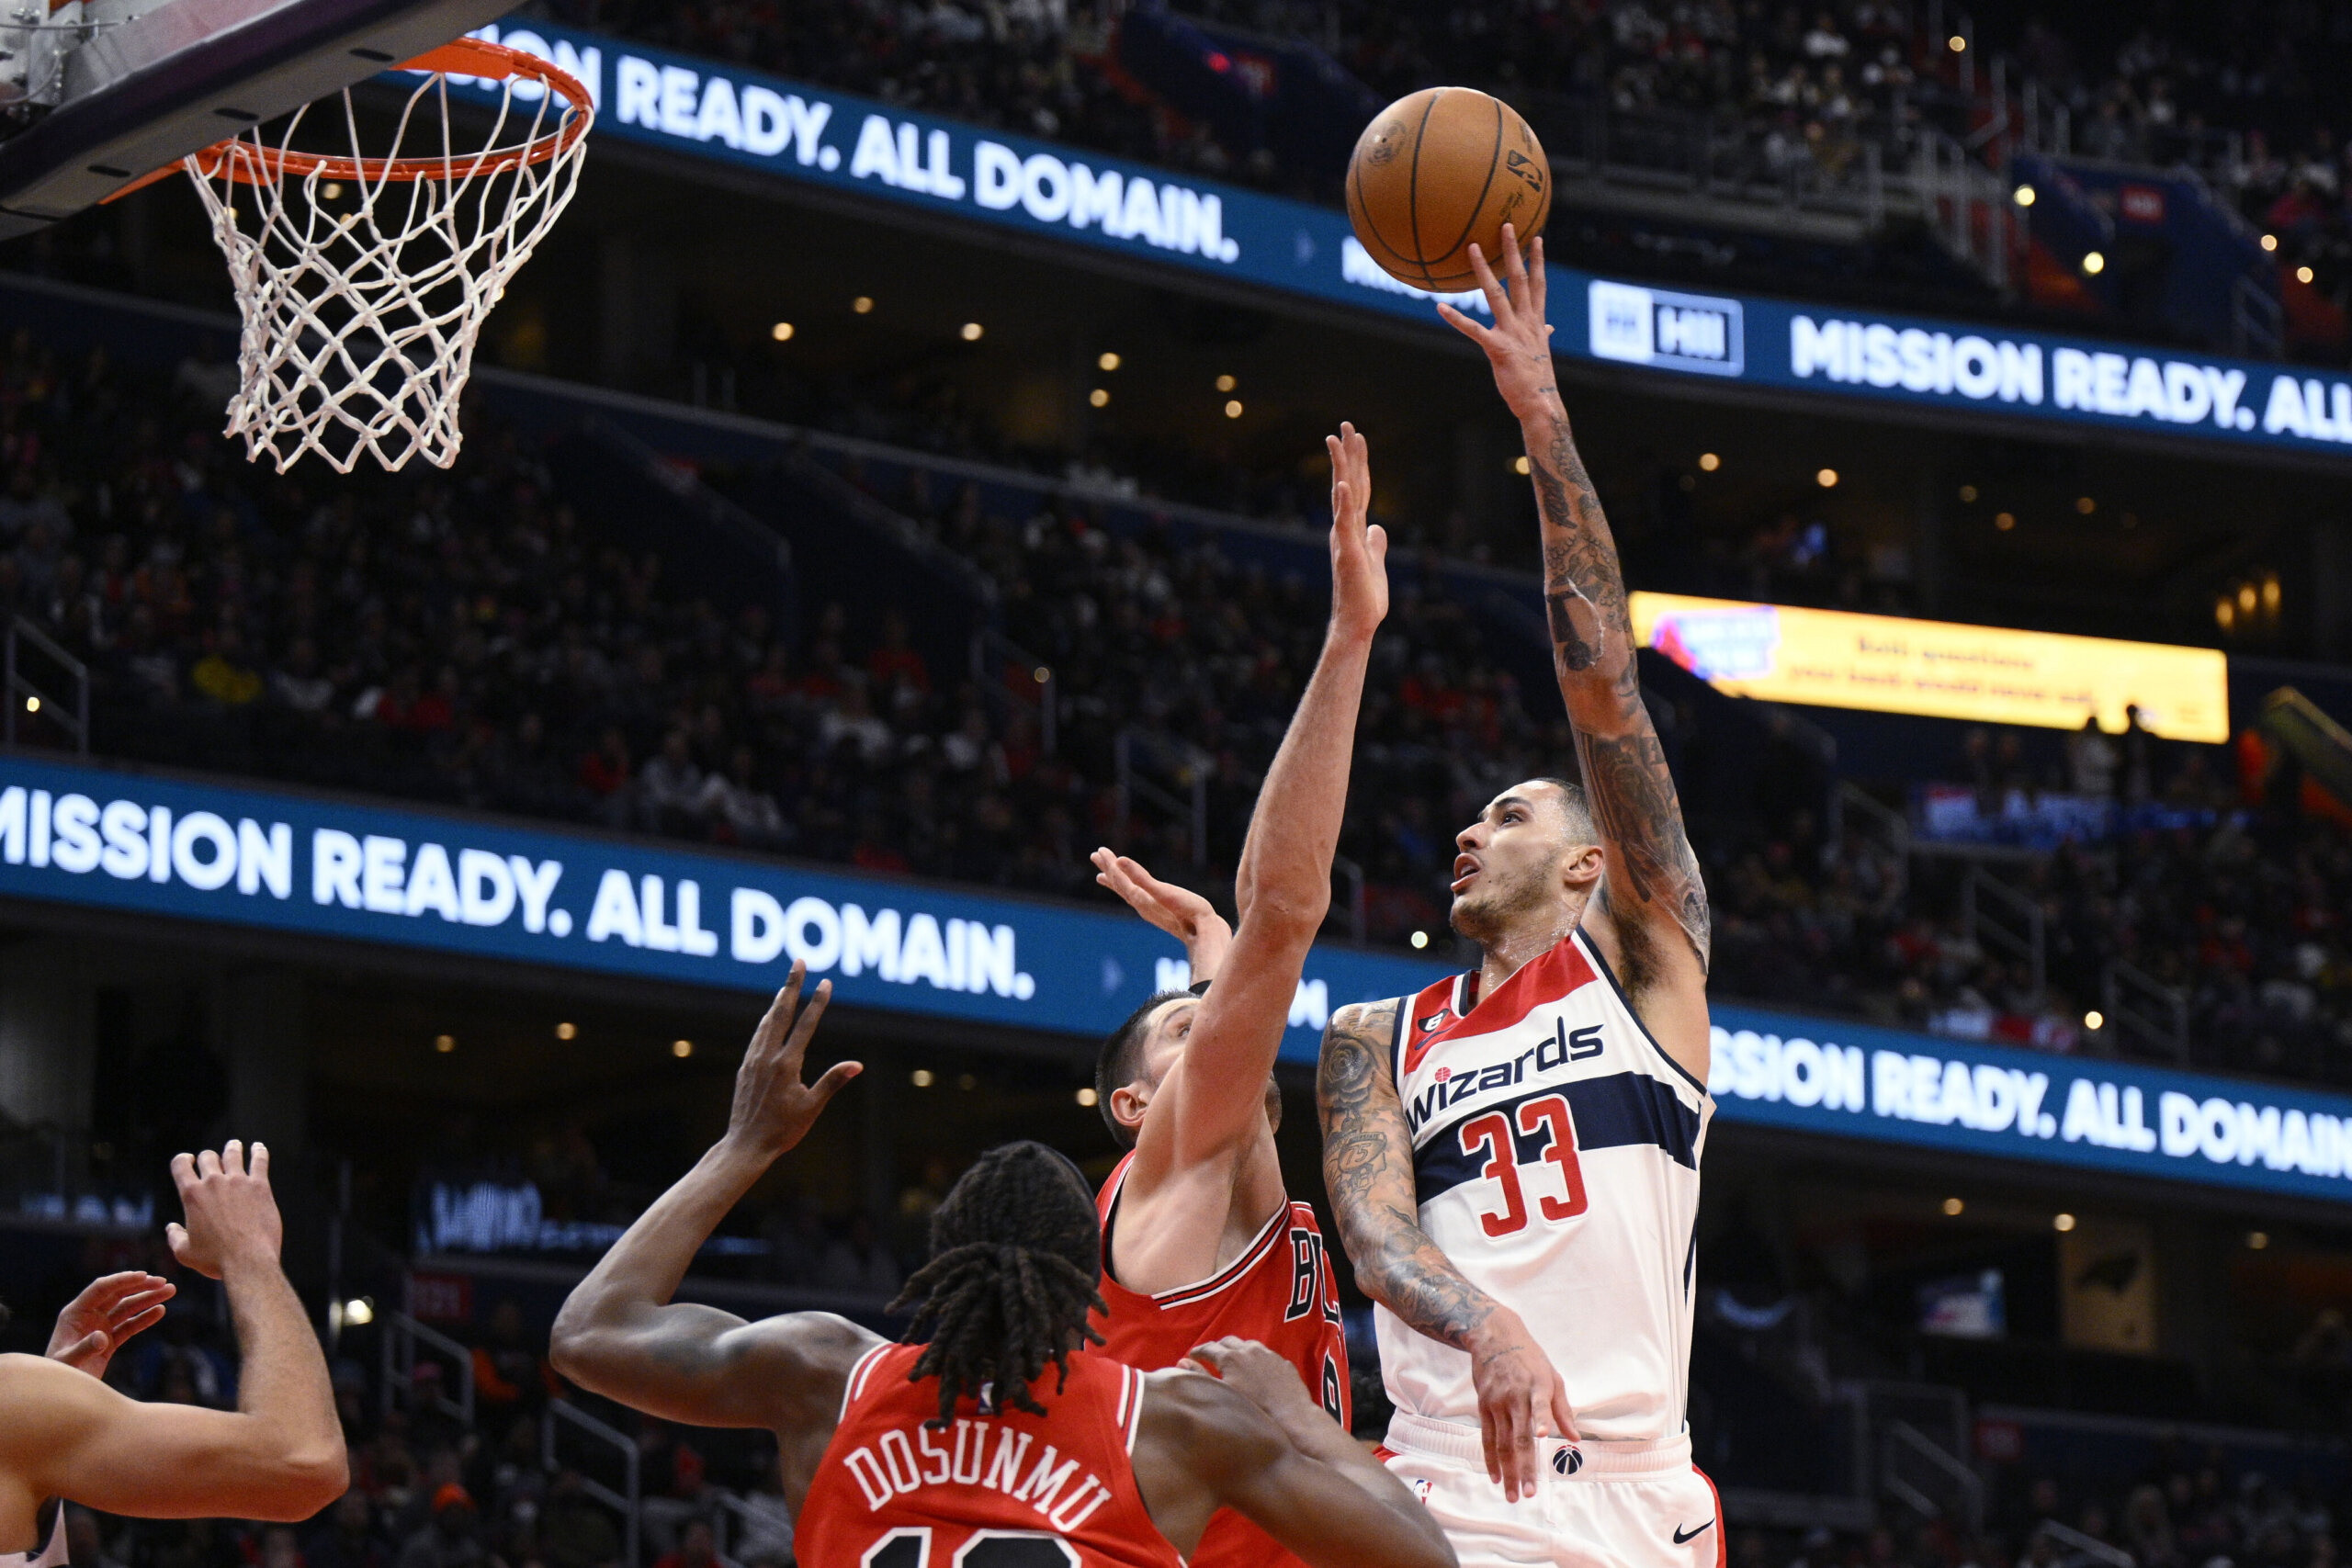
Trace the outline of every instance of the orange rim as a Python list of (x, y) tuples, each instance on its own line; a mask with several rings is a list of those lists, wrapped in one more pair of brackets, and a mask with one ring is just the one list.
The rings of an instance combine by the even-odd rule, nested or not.
[[(244, 185), (281, 184), (288, 175), (304, 179), (315, 173), (326, 178), (368, 184), (447, 177), (460, 171), (469, 175), (492, 175), (550, 160), (567, 151), (587, 132), (592, 98), (578, 79), (540, 58), (503, 45), (462, 37), (390, 69), (502, 80), (518, 76), (537, 81), (561, 95), (577, 113), (560, 118), (556, 127), (518, 146), (464, 155), (401, 159), (351, 158), (310, 153), (231, 138), (194, 153), (199, 174), (208, 178), (224, 177)], [(176, 162), (122, 186), (105, 198), (108, 203), (168, 175)]]

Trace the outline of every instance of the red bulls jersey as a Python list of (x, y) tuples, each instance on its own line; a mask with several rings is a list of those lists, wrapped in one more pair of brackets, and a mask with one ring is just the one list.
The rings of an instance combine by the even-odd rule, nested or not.
[[(1135, 1156), (1130, 1153), (1118, 1166), (1098, 1197), (1105, 1252), (1102, 1293), (1110, 1311), (1092, 1319), (1106, 1342), (1097, 1354), (1150, 1371), (1174, 1365), (1199, 1344), (1229, 1336), (1259, 1341), (1292, 1361), (1312, 1394), (1344, 1428), (1351, 1418), (1348, 1363), (1337, 1291), (1312, 1205), (1295, 1200), (1272, 1216), (1236, 1259), (1208, 1279), (1188, 1286), (1148, 1294), (1127, 1289), (1113, 1276), (1111, 1246), (1124, 1182)], [(1190, 1561), (1193, 1568), (1299, 1568), (1299, 1562), (1250, 1521), (1228, 1509), (1216, 1513)]]
[(1071, 1357), (1068, 1382), (1056, 1392), (1058, 1373), (1051, 1362), (1031, 1391), (1046, 1416), (1016, 1409), (983, 1413), (976, 1404), (946, 1427), (937, 1428), (939, 1385), (934, 1378), (909, 1382), (922, 1345), (882, 1345), (862, 1357), (849, 1374), (838, 1426), (812, 1480), (797, 1525), (793, 1553), (803, 1568), (1183, 1568), (1183, 1560), (1153, 1524), (1136, 1487), (1130, 1461), (1147, 1387), (1144, 1373), (1097, 1357)]

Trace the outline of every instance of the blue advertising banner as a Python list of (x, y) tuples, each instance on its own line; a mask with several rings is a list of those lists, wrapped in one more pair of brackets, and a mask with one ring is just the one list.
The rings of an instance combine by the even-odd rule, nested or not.
[[(799, 958), (846, 1003), (1090, 1038), (1106, 1032), (1144, 998), (1187, 977), (1178, 945), (1137, 918), (631, 839), (524, 827), (455, 815), (0, 754), (0, 896), (766, 994)], [(1717, 1003), (1710, 1087), (1724, 1122), (2302, 1198), (2352, 1201), (2352, 1097), (1970, 1043)], [(1419, 989), (1445, 973), (1434, 963), (1325, 945), (1312, 953), (1291, 1010), (1283, 1059), (1311, 1064), (1331, 1010)]]
[(2352, 1097), (2106, 1061), (1962, 1042), (1887, 1029), (1715, 1004), (1709, 1087), (1722, 1119), (1789, 1130), (2285, 1195), (2352, 1202)]
[[(958, 891), (629, 838), (602, 838), (418, 810), (114, 771), (0, 755), (0, 895), (757, 992), (773, 992), (797, 958), (853, 1004), (1080, 1036), (1103, 1035), (1155, 990), (1184, 985), (1187, 976), (1180, 945), (1133, 915)], [(1423, 987), (1441, 974), (1434, 965), (1328, 946), (1314, 951), (1293, 1006), (1285, 1055), (1311, 1062), (1331, 1009)]]
[[(1431, 295), (1389, 278), (1358, 244), (1342, 213), (1007, 132), (988, 130), (859, 97), (534, 20), (484, 28), (476, 34), (549, 59), (587, 85), (599, 108), (594, 136), (660, 147), (891, 204), (938, 212), (1393, 317), (1430, 323), (1434, 298), (1484, 312), (1478, 293)], [(2352, 445), (2352, 378), (2279, 365), (1897, 315), (1651, 288), (1553, 265), (1549, 306), (1561, 357), (1830, 397), (2191, 437), (2217, 446), (2326, 454)], [(493, 99), (499, 85), (452, 77), (460, 88)]]

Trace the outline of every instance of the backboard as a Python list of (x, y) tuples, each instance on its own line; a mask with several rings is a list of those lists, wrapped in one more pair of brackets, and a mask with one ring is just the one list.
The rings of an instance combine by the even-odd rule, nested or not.
[(88, 208), (140, 178), (254, 124), (277, 118), (501, 17), (516, 0), (74, 0), (54, 10), (35, 0), (46, 22), (0, 21), (0, 48), (24, 65), (24, 75), (12, 82), (0, 63), (0, 107), (14, 111), (0, 122), (0, 240), (24, 234)]

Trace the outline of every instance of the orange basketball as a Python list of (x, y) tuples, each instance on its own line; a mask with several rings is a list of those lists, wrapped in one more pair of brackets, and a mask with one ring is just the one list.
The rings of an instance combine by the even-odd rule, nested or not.
[(1552, 189), (1548, 164), (1533, 131), (1512, 107), (1476, 89), (1439, 86), (1414, 92), (1379, 113), (1363, 133), (1352, 153), (1347, 179), (1347, 209), (1356, 237), (1376, 264), (1393, 277), (1419, 288), (1449, 292), (1476, 287), (1467, 247), (1476, 242), (1499, 275), (1502, 224), (1511, 222), (1522, 245), (1540, 233), (1549, 214)]

